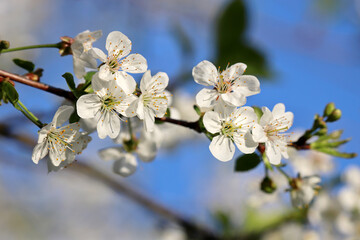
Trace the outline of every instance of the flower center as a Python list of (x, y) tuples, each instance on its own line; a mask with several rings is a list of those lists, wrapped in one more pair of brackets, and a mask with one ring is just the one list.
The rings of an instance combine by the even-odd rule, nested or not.
[(215, 86), (215, 89), (220, 93), (227, 93), (232, 91), (232, 89), (233, 81), (229, 80), (231, 81), (225, 80), (223, 75), (220, 75), (218, 79), (218, 81)]
[(111, 72), (113, 73), (117, 72), (120, 68), (122, 64), (119, 58), (120, 55), (122, 54), (123, 50), (120, 50), (116, 55), (115, 53), (113, 54), (108, 56), (107, 61), (107, 63), (106, 63), (109, 67)]
[(238, 128), (239, 127), (235, 126), (232, 122), (225, 121), (227, 122), (223, 121), (221, 125), (222, 125), (221, 133), (226, 137), (232, 138), (233, 134)]
[(121, 103), (120, 102), (118, 99), (111, 94), (109, 96), (108, 94), (103, 97), (102, 97), (100, 101), (101, 101), (102, 105), (101, 107), (101, 111), (110, 111), (114, 110), (115, 106), (116, 106)]
[(158, 104), (162, 104), (164, 103), (160, 101), (163, 100), (167, 100), (167, 97), (164, 95), (157, 96), (150, 93), (143, 93), (143, 97), (142, 100), (145, 107), (148, 107), (151, 103), (153, 104), (155, 108), (159, 108)]

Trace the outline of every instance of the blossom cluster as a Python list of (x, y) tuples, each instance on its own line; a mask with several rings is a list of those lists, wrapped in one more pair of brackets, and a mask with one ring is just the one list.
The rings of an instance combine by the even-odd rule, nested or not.
[[(32, 160), (37, 163), (48, 154), (50, 158), (48, 162), (49, 171), (56, 171), (73, 162), (76, 156), (84, 150), (91, 139), (88, 135), (95, 131), (100, 139), (111, 138), (117, 146), (100, 150), (99, 155), (104, 161), (113, 160), (113, 171), (122, 176), (129, 176), (135, 172), (138, 165), (137, 158), (145, 162), (153, 161), (161, 145), (171, 145), (171, 138), (168, 132), (174, 129), (165, 124), (157, 125), (156, 120), (163, 120), (165, 115), (171, 114), (173, 119), (179, 119), (178, 110), (171, 107), (173, 100), (172, 94), (165, 89), (169, 83), (169, 76), (162, 71), (152, 75), (145, 58), (141, 54), (131, 53), (132, 43), (129, 38), (119, 31), (113, 31), (107, 36), (105, 48), (106, 53), (92, 44), (102, 36), (102, 31), (84, 31), (76, 36), (71, 46), (75, 76), (79, 79), (86, 79), (91, 72), (90, 82), (77, 98), (74, 106), (62, 105), (56, 113), (52, 122), (43, 126), (39, 133), (38, 143), (34, 149)], [(224, 162), (233, 159), (236, 147), (244, 154), (252, 154), (258, 149), (264, 161), (271, 165), (280, 166), (282, 158), (289, 158), (288, 153), (289, 135), (285, 132), (293, 125), (293, 112), (286, 112), (283, 102), (276, 104), (271, 111), (266, 107), (259, 108), (246, 106), (247, 98), (260, 93), (260, 81), (254, 76), (244, 74), (248, 65), (241, 63), (236, 63), (223, 70), (217, 69), (211, 62), (204, 60), (197, 64), (191, 72), (196, 83), (205, 86), (195, 97), (196, 104), (200, 110), (196, 123), (211, 141), (209, 148), (215, 158)], [(308, 204), (314, 196), (319, 179), (312, 175), (299, 177), (289, 180), (294, 205), (300, 207)], [(143, 74), (139, 83), (134, 79), (133, 74)], [(70, 121), (70, 116), (78, 116), (79, 122)]]

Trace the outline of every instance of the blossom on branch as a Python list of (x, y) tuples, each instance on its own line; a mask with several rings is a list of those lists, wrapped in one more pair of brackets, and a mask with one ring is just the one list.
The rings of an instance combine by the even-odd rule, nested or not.
[(308, 207), (308, 206), (318, 192), (320, 188), (318, 185), (321, 181), (320, 177), (316, 176), (312, 176), (302, 177), (298, 176), (300, 177), (294, 178), (290, 181), (291, 188), (290, 191), (292, 205), (295, 207), (300, 208)]
[(166, 73), (162, 72), (158, 73), (152, 77), (151, 76), (150, 69), (144, 73), (144, 74), (141, 80), (140, 85), (141, 94), (137, 102), (137, 108), (136, 112), (138, 117), (142, 120), (144, 120), (144, 129), (149, 132), (153, 131), (155, 123), (155, 117), (163, 117), (167, 110), (169, 103), (170, 93), (165, 90), (168, 84), (169, 79)]
[(253, 141), (250, 132), (250, 130), (255, 123), (257, 117), (254, 111), (251, 107), (242, 107), (235, 110), (230, 114), (226, 116), (217, 112), (211, 111), (205, 113), (203, 120), (204, 125), (207, 131), (213, 134), (219, 134), (213, 138), (209, 147), (209, 148), (214, 157), (221, 161), (228, 161), (232, 159), (234, 155), (235, 151), (234, 143), (240, 151), (246, 154), (253, 153), (257, 147), (259, 145)]
[(127, 117), (131, 117), (135, 115), (134, 101), (138, 98), (132, 94), (127, 94), (113, 81), (105, 81), (99, 78), (98, 73), (93, 76), (92, 82), (92, 86), (94, 93), (87, 94), (80, 97), (77, 102), (77, 113), (82, 118), (96, 118), (97, 124), (97, 130), (99, 138), (104, 139), (107, 135), (111, 138), (116, 138), (120, 131), (120, 114)]
[(287, 147), (288, 141), (287, 139), (288, 135), (282, 133), (289, 129), (292, 125), (293, 121), (293, 112), (285, 112), (285, 107), (283, 103), (279, 103), (274, 106), (272, 113), (267, 107), (263, 107), (262, 110), (263, 114), (259, 122), (259, 124), (255, 124), (252, 129), (253, 138), (255, 142), (261, 143), (265, 143), (265, 152), (268, 159), (271, 164), (278, 165), (281, 161), (281, 157), (289, 158), (287, 151)]
[(99, 70), (99, 75), (101, 79), (108, 80), (115, 80), (120, 87), (127, 93), (132, 93), (132, 89), (136, 88), (136, 83), (133, 77), (127, 73), (144, 73), (147, 69), (147, 61), (142, 55), (138, 54), (130, 54), (132, 44), (128, 37), (122, 33), (118, 31), (112, 31), (108, 36), (106, 42), (106, 49), (108, 53), (107, 57), (103, 51), (97, 48), (93, 48), (93, 54), (99, 59), (103, 62)]
[(72, 106), (68, 106), (64, 105), (59, 108), (55, 114), (53, 118), (52, 122), (43, 127), (39, 132), (38, 142), (33, 151), (32, 158), (34, 163), (38, 164), (39, 160), (43, 158), (48, 154), (50, 158), (51, 162), (54, 166), (59, 166), (63, 161), (71, 162), (75, 159), (75, 155), (80, 153), (83, 149), (84, 143), (83, 141), (79, 141), (81, 134), (79, 133), (80, 125), (78, 122), (59, 127), (69, 120), (70, 115), (73, 113), (74, 109)]
[(247, 75), (243, 75), (247, 66), (242, 63), (237, 63), (225, 69), (224, 71), (220, 72), (211, 62), (204, 60), (192, 69), (192, 74), (196, 83), (206, 86), (212, 86), (212, 89), (206, 88), (202, 89), (196, 96), (196, 102), (200, 107), (205, 108), (214, 107), (215, 111), (219, 112), (222, 111), (231, 112), (236, 107), (243, 106), (246, 102), (246, 97), (260, 93), (260, 84), (258, 80), (255, 76)]
[(71, 44), (71, 48), (73, 55), (73, 61), (74, 73), (77, 78), (80, 79), (86, 74), (85, 68), (89, 68), (96, 69), (97, 67), (97, 62), (92, 51), (92, 43), (94, 42), (102, 36), (102, 30), (91, 32), (87, 30), (81, 33), (80, 33), (74, 38), (74, 42)]

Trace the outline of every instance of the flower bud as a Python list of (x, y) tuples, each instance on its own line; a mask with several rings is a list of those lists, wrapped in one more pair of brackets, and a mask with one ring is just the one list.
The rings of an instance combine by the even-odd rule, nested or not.
[(271, 194), (272, 193), (275, 191), (276, 191), (277, 187), (275, 183), (272, 179), (267, 176), (262, 180), (261, 185), (261, 189), (263, 192)]
[(61, 56), (70, 55), (72, 55), (72, 51), (71, 46), (74, 41), (74, 39), (70, 37), (66, 36), (62, 36), (64, 37), (60, 37), (61, 41), (59, 44), (59, 52)]
[(10, 46), (10, 42), (5, 40), (1, 40), (0, 43), (0, 51), (4, 49), (8, 49)]
[(330, 115), (335, 109), (335, 104), (332, 102), (331, 102), (327, 104), (324, 110), (323, 116), (325, 117)]
[(342, 114), (342, 113), (340, 109), (336, 109), (328, 116), (327, 121), (330, 122), (334, 122), (340, 119)]

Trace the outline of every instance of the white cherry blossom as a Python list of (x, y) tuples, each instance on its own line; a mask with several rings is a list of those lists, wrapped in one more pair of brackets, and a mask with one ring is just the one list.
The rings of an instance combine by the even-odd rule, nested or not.
[(102, 30), (91, 32), (87, 30), (80, 33), (74, 38), (74, 42), (71, 45), (73, 56), (73, 61), (74, 73), (77, 78), (80, 79), (86, 74), (85, 68), (89, 68), (96, 69), (97, 67), (97, 62), (92, 51), (92, 43), (94, 42), (102, 36)]
[(153, 131), (155, 123), (155, 117), (163, 117), (166, 113), (169, 102), (170, 93), (164, 90), (168, 84), (169, 79), (166, 73), (160, 72), (151, 77), (150, 69), (144, 73), (144, 74), (141, 80), (140, 85), (141, 94), (138, 100), (137, 104), (137, 108), (136, 112), (138, 117), (142, 120), (144, 120), (144, 126), (145, 130), (150, 132)]
[(243, 106), (246, 102), (246, 97), (256, 94), (260, 92), (260, 84), (258, 80), (255, 76), (247, 75), (243, 75), (247, 66), (242, 63), (237, 63), (227, 68), (223, 72), (218, 71), (214, 65), (211, 62), (204, 60), (193, 68), (192, 74), (196, 83), (206, 86), (210, 86), (214, 88), (204, 88), (197, 94), (196, 99), (197, 105), (203, 108), (215, 107), (215, 111), (224, 111), (231, 112), (236, 107)]
[(59, 108), (55, 114), (53, 118), (52, 122), (43, 127), (39, 132), (38, 142), (33, 151), (32, 158), (34, 163), (38, 164), (39, 160), (43, 158), (48, 154), (50, 158), (51, 162), (54, 166), (59, 166), (61, 162), (66, 161), (72, 161), (75, 159), (75, 155), (80, 152), (78, 151), (83, 145), (77, 142), (80, 136), (79, 131), (80, 127), (80, 123), (74, 123), (60, 127), (62, 125), (67, 121), (74, 110), (73, 106), (68, 106), (64, 105)]
[[(121, 147), (113, 147), (105, 149), (99, 151), (99, 154), (102, 159), (106, 161), (112, 160), (115, 161), (113, 165), (113, 171), (118, 174), (125, 177), (132, 175), (136, 171), (138, 164), (136, 156), (143, 162), (151, 162), (155, 158), (161, 142), (161, 138), (159, 135), (160, 131), (156, 130), (150, 133), (143, 130), (138, 140), (135, 136), (131, 136), (135, 139), (132, 139), (130, 135), (126, 134), (120, 134), (118, 138), (114, 139), (116, 143), (121, 143), (124, 145)], [(130, 127), (127, 123), (125, 128)]]
[(128, 117), (131, 117), (135, 115), (134, 103), (137, 98), (132, 94), (127, 94), (113, 81), (105, 81), (99, 78), (98, 74), (94, 74), (92, 81), (92, 86), (94, 93), (87, 94), (80, 97), (77, 102), (77, 112), (80, 117), (87, 119), (96, 118), (97, 122), (97, 130), (99, 138), (104, 139), (107, 135), (111, 138), (117, 137), (120, 131), (120, 118), (118, 114)]
[(93, 48), (94, 57), (95, 56), (103, 62), (103, 63), (99, 70), (99, 75), (101, 79), (108, 80), (115, 80), (120, 87), (127, 93), (132, 93), (131, 90), (135, 88), (136, 84), (134, 78), (127, 73), (144, 73), (147, 69), (147, 61), (142, 55), (138, 54), (130, 54), (132, 44), (128, 37), (122, 33), (118, 31), (112, 31), (108, 36), (106, 42), (106, 49), (108, 52), (108, 56), (101, 50), (97, 48)]
[(272, 112), (266, 107), (262, 107), (263, 114), (258, 124), (254, 124), (252, 131), (254, 141), (261, 143), (265, 143), (265, 152), (268, 159), (271, 164), (278, 165), (281, 161), (281, 157), (288, 158), (287, 147), (288, 142), (286, 134), (282, 133), (286, 131), (292, 126), (293, 120), (293, 112), (285, 112), (285, 108), (284, 104), (280, 103), (275, 105)]
[(209, 148), (214, 157), (221, 161), (228, 161), (232, 159), (234, 155), (235, 151), (234, 142), (238, 149), (242, 152), (246, 154), (254, 152), (258, 144), (253, 141), (249, 130), (250, 130), (255, 123), (257, 117), (254, 111), (251, 107), (242, 107), (235, 110), (230, 114), (225, 117), (221, 114), (217, 112), (211, 111), (205, 113), (203, 120), (204, 125), (207, 131), (213, 134), (220, 134), (213, 138)]
[(316, 176), (309, 176), (305, 177), (300, 177), (292, 179), (291, 183), (290, 183), (292, 188), (291, 188), (290, 192), (292, 205), (295, 207), (300, 208), (308, 207), (308, 206), (318, 192), (319, 188), (320, 188), (318, 185), (321, 181), (320, 177)]

